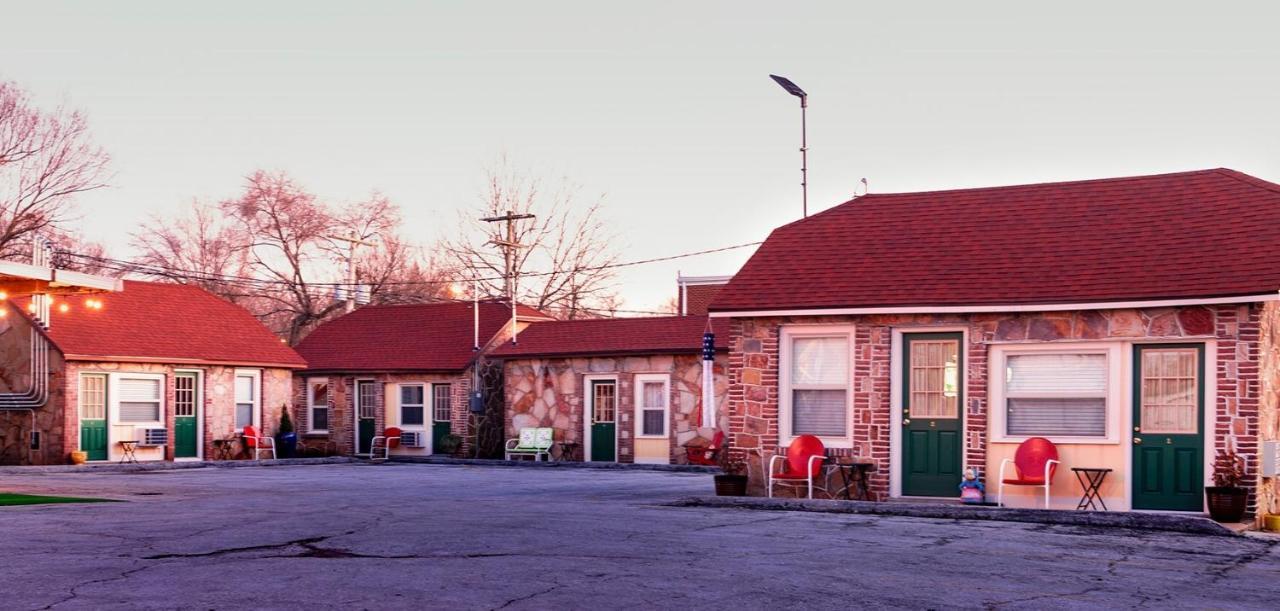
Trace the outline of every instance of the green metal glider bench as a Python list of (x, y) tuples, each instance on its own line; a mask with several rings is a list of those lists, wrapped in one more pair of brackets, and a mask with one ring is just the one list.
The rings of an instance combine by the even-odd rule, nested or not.
[(507, 440), (505, 454), (505, 460), (513, 460), (513, 456), (533, 456), (536, 461), (550, 461), (550, 450), (553, 445), (554, 433), (552, 428), (547, 427), (543, 428), (525, 428), (520, 431), (519, 439)]

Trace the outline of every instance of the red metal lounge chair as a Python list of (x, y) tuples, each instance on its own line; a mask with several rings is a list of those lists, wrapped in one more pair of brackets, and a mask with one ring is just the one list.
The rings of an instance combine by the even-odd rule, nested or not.
[(254, 460), (258, 460), (261, 453), (269, 451), (272, 459), (278, 458), (277, 457), (273, 438), (260, 435), (252, 425), (244, 426), (243, 433), (243, 439), (247, 449), (251, 452)]
[[(1000, 484), (998, 496), (998, 505), (1003, 507), (1003, 493), (1005, 485), (1043, 487), (1044, 493), (1045, 508), (1049, 509), (1050, 497), (1050, 487), (1056, 467), (1060, 463), (1056, 447), (1050, 440), (1040, 437), (1032, 437), (1021, 443), (1016, 451), (1014, 459), (1003, 459), (1000, 469)], [(1010, 463), (1014, 464), (1017, 476), (1013, 478), (1005, 478), (1005, 468)]]
[(687, 463), (691, 465), (717, 466), (718, 462), (719, 454), (723, 445), (725, 435), (723, 431), (717, 431), (714, 436), (709, 446), (686, 446), (687, 456)]
[(796, 487), (805, 486), (808, 490), (808, 498), (812, 500), (814, 488), (827, 492), (825, 487), (818, 485), (816, 481), (822, 471), (822, 462), (826, 459), (824, 446), (820, 439), (812, 435), (803, 435), (794, 439), (788, 448), (785, 455), (777, 454), (771, 457), (768, 470), (768, 496), (772, 498), (774, 485), (780, 485)]
[[(370, 447), (370, 460), (378, 462), (389, 460), (389, 456), (390, 450), (398, 446), (401, 440), (402, 430), (397, 427), (389, 427), (384, 431), (383, 435), (376, 436), (372, 439)], [(380, 459), (376, 455), (376, 449), (381, 441), (384, 451), (384, 455)]]

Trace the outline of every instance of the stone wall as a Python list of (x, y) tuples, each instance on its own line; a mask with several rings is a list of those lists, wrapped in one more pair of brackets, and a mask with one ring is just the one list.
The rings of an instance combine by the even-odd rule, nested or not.
[[(405, 383), (451, 383), (451, 433), (464, 439), (461, 452), (466, 453), (471, 449), (470, 420), (468, 397), (471, 386), (471, 371), (459, 374), (423, 373), (373, 373), (369, 374), (337, 373), (327, 375), (299, 373), (294, 376), (293, 385), (295, 422), (302, 438), (331, 440), (336, 446), (339, 454), (347, 456), (356, 454), (355, 439), (355, 385), (357, 380), (369, 380), (375, 382), (375, 431), (382, 431), (389, 426), (399, 426), (387, 421), (386, 385)], [(305, 434), (308, 424), (306, 380), (321, 378), (329, 380), (329, 421), (328, 434)], [(427, 395), (426, 418), (430, 421), (431, 397)]]
[[(702, 363), (700, 355), (650, 355), (609, 357), (512, 359), (505, 363), (506, 407), (506, 435), (508, 439), (517, 438), (521, 429), (531, 427), (550, 427), (555, 429), (555, 442), (583, 443), (584, 427), (584, 375), (615, 375), (618, 382), (618, 462), (633, 462), (635, 419), (634, 378), (637, 374), (670, 374), (670, 460), (674, 465), (685, 461), (684, 446), (697, 437), (710, 442), (717, 426), (698, 426), (702, 404)], [(714, 363), (716, 411), (721, 420), (719, 428), (727, 427), (726, 401), (728, 388), (727, 355), (720, 354)]]
[[(0, 464), (9, 465), (48, 464), (64, 464), (67, 458), (63, 451), (69, 432), (61, 407), (66, 401), (63, 391), (64, 363), (61, 354), (51, 347), (48, 352), (48, 373), (45, 380), (48, 394), (44, 404), (31, 410), (0, 410)], [(32, 390), (31, 345), (33, 326), (26, 317), (16, 313), (6, 302), (0, 304), (0, 354), (0, 392), (24, 394)], [(38, 449), (30, 448), (32, 430), (41, 432)]]
[(731, 320), (728, 407), (733, 445), (759, 456), (751, 465), (753, 485), (762, 486), (765, 461), (779, 450), (779, 338), (782, 325), (854, 324), (852, 437), (854, 449), (831, 449), (831, 455), (861, 453), (875, 459), (878, 468), (871, 476), (872, 491), (882, 498), (890, 491), (890, 441), (894, 416), (891, 410), (892, 345), (894, 329), (928, 332), (929, 328), (966, 329), (968, 338), (964, 405), (965, 465), (984, 467), (987, 458), (988, 346), (993, 343), (1026, 343), (1101, 340), (1145, 340), (1200, 338), (1217, 341), (1217, 397), (1206, 401), (1206, 409), (1215, 412), (1215, 434), (1204, 450), (1211, 456), (1217, 449), (1232, 448), (1247, 456), (1250, 477), (1257, 473), (1258, 381), (1258, 326), (1261, 307), (1244, 305), (1005, 314), (816, 316), (737, 318)]
[[(1258, 434), (1262, 442), (1280, 440), (1280, 304), (1269, 301), (1261, 311), (1259, 342), (1260, 399), (1258, 419)], [(1264, 513), (1280, 514), (1280, 477), (1263, 478), (1259, 473), (1258, 482), (1258, 515), (1259, 521)]]

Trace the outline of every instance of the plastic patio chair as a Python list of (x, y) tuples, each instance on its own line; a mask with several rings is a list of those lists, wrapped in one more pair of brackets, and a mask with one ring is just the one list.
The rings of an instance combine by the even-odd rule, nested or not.
[(275, 444), (273, 438), (259, 434), (252, 425), (248, 425), (243, 428), (243, 439), (246, 446), (253, 456), (253, 460), (259, 460), (262, 452), (269, 452), (272, 459), (277, 459)]
[[(802, 435), (793, 440), (784, 455), (776, 454), (770, 458), (768, 473), (768, 496), (772, 498), (774, 485), (795, 486), (807, 486), (809, 500), (813, 498), (813, 492), (815, 488), (826, 492), (826, 488), (817, 484), (817, 480), (822, 471), (821, 465), (826, 459), (824, 444), (814, 435)], [(780, 468), (775, 468), (780, 461)]]
[[(997, 506), (1003, 506), (1003, 494), (1005, 485), (1043, 487), (1045, 508), (1049, 509), (1050, 499), (1050, 487), (1057, 465), (1061, 464), (1056, 446), (1044, 437), (1033, 437), (1024, 441), (1018, 446), (1013, 459), (1004, 459), (1001, 464), (999, 476), (1000, 482)], [(1005, 469), (1010, 462), (1014, 465), (1017, 477), (1005, 478)]]
[[(370, 447), (370, 460), (376, 462), (381, 462), (389, 460), (390, 450), (399, 446), (401, 440), (402, 430), (397, 427), (389, 427), (384, 431), (383, 435), (376, 436), (372, 439)], [(384, 451), (383, 457), (378, 459), (376, 450), (381, 440)]]
[(687, 463), (691, 465), (717, 466), (719, 455), (724, 441), (725, 435), (723, 431), (717, 431), (714, 436), (710, 444), (706, 446), (686, 446), (687, 458)]

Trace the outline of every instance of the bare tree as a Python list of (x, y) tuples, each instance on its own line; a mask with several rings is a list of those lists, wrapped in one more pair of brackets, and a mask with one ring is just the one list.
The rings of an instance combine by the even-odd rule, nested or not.
[(133, 246), (140, 253), (136, 261), (150, 275), (201, 286), (241, 304), (290, 343), (296, 343), (317, 324), (344, 311), (347, 301), (336, 296), (334, 288), (346, 282), (345, 270), (350, 253), (347, 243), (335, 238), (353, 238), (376, 244), (361, 249), (355, 259), (358, 282), (367, 287), (374, 302), (417, 302), (439, 296), (448, 282), (427, 258), (398, 235), (401, 219), (399, 208), (379, 194), (336, 210), (324, 203), (283, 174), (258, 171), (249, 177), (242, 195), (213, 207), (194, 203), (190, 215), (174, 220), (152, 219), (150, 225), (134, 235)]
[[(579, 187), (566, 179), (548, 193), (543, 193), (541, 181), (512, 169), (505, 159), (486, 173), (486, 186), (480, 205), (475, 209), (463, 212), (457, 239), (443, 239), (440, 248), (445, 258), (458, 269), (461, 277), (479, 278), (483, 291), (493, 295), (506, 295), (506, 279), (514, 276), (518, 283), (517, 299), (553, 315), (567, 319), (591, 317), (603, 309), (615, 309), (618, 302), (613, 270), (609, 266), (619, 261), (614, 237), (600, 217), (601, 200), (582, 203)], [(533, 214), (536, 218), (515, 221), (514, 241), (522, 245), (509, 262), (501, 247), (494, 247), (493, 241), (506, 241), (505, 225), (485, 223), (481, 218), (500, 216), (508, 213)]]
[(66, 231), (65, 223), (72, 214), (74, 195), (104, 186), (108, 155), (90, 140), (86, 118), (80, 112), (58, 107), (51, 111), (41, 111), (33, 106), (27, 93), (13, 82), (0, 82), (0, 258), (22, 254), (33, 236), (38, 233), (59, 234)]
[(193, 201), (188, 214), (169, 221), (154, 215), (146, 226), (132, 235), (131, 245), (139, 253), (134, 260), (138, 264), (160, 271), (157, 275), (177, 282), (196, 285), (235, 302), (255, 293), (251, 283), (237, 282), (235, 278), (249, 276), (248, 240), (242, 229), (232, 224), (229, 217), (223, 216), (218, 207)]

